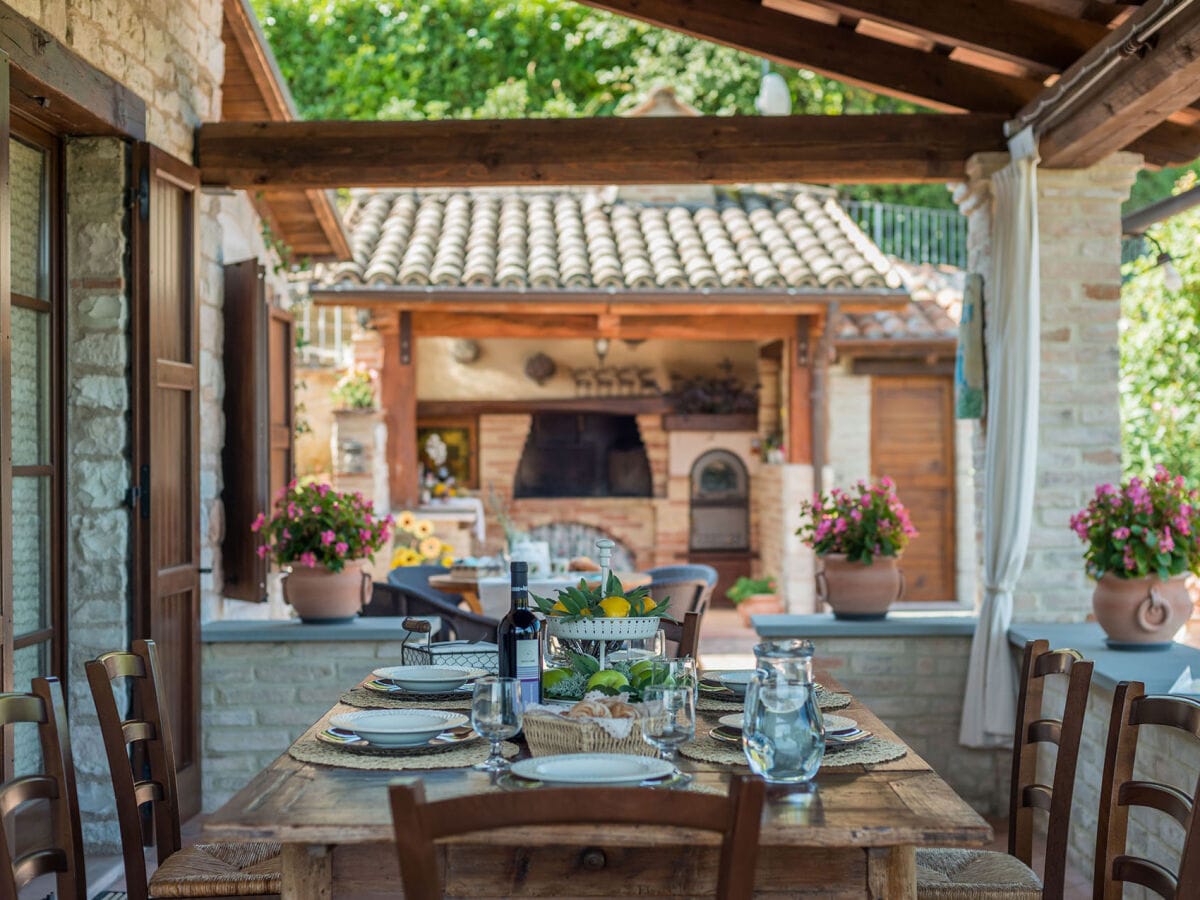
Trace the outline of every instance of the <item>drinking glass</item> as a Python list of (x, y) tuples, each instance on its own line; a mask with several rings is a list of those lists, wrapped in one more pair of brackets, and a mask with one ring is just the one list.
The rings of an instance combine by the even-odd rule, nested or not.
[(674, 763), (678, 747), (695, 737), (695, 696), (692, 688), (684, 686), (651, 685), (643, 689), (643, 700), (647, 707), (639, 719), (644, 740), (658, 749), (661, 758)]
[(755, 648), (758, 666), (748, 686), (743, 723), (743, 748), (751, 770), (771, 783), (807, 785), (817, 773), (824, 755), (825, 743), (824, 726), (812, 677), (812, 644), (807, 641), (780, 641), (761, 644)]
[(482, 736), (490, 740), (491, 746), (489, 757), (482, 763), (475, 765), (475, 769), (495, 773), (508, 771), (510, 765), (501, 754), (501, 742), (517, 734), (521, 730), (523, 709), (520, 693), (520, 681), (514, 678), (489, 676), (476, 680), (473, 691), (471, 714), (472, 726)]

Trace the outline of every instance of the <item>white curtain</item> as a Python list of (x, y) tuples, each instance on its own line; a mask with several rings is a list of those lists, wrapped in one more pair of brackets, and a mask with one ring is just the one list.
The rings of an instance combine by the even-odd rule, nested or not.
[(988, 367), (983, 523), (985, 593), (972, 646), (960, 736), (963, 745), (987, 748), (1012, 742), (1017, 694), (1014, 666), (1007, 635), (1012, 615), (1013, 592), (1023, 567), (1030, 534), (1037, 461), (1040, 364), (1040, 300), (1036, 146), (1028, 131), (1010, 141), (1011, 162), (992, 177), (993, 213), (993, 272), (985, 293), (985, 330)]

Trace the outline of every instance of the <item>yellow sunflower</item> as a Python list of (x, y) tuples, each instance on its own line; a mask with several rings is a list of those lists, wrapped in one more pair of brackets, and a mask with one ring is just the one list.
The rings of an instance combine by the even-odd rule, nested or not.
[(434, 525), (428, 520), (418, 520), (412, 528), (413, 533), (420, 538), (428, 538), (434, 533)]
[(421, 541), (418, 548), (421, 555), (429, 560), (439, 556), (442, 548), (441, 541), (435, 537), (428, 537)]
[(416, 516), (410, 511), (402, 511), (397, 518), (396, 523), (401, 529), (408, 530), (412, 528), (416, 522)]

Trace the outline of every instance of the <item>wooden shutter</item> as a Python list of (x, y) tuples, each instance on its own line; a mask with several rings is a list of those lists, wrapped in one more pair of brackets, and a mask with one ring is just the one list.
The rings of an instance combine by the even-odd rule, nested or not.
[(290, 480), (293, 468), (292, 387), (293, 327), (291, 314), (271, 306), (265, 293), (262, 267), (255, 258), (225, 266), (225, 404), (226, 433), (223, 454), (223, 498), (225, 513), (225, 533), (222, 547), (223, 595), (238, 599), (256, 601), (266, 600), (268, 564), (256, 555), (256, 536), (249, 530), (256, 515), (269, 509), (276, 491)]
[[(11, 251), (9, 175), (10, 99), (9, 56), (0, 51), (0, 184), (3, 188), (0, 192), (0, 693), (13, 688), (13, 546), (12, 537), (11, 368)], [(7, 781), (13, 777), (12, 725), (0, 728), (0, 780)]]
[(200, 596), (199, 448), (198, 431), (199, 362), (196, 277), (198, 170), (149, 145), (139, 144), (134, 158), (137, 189), (133, 266), (134, 293), (133, 316), (133, 398), (134, 456), (136, 493), (134, 637), (154, 639), (160, 651), (162, 700), (171, 717), (181, 816), (186, 819), (199, 811), (201, 795), (200, 676), (199, 638)]

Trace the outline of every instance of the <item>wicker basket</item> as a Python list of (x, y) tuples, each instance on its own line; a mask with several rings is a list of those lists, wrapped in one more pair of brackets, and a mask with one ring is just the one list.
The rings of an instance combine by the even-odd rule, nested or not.
[(617, 740), (592, 719), (571, 719), (548, 712), (532, 712), (523, 718), (523, 731), (532, 756), (544, 756), (574, 753), (616, 753), (653, 756), (658, 752), (644, 740), (640, 724), (635, 720), (629, 736)]

